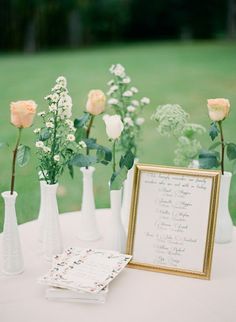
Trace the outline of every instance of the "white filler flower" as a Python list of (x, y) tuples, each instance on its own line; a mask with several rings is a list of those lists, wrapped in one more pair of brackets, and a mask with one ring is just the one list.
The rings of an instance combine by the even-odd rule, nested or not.
[(67, 136), (67, 140), (71, 142), (75, 141), (75, 136), (72, 134), (68, 134)]

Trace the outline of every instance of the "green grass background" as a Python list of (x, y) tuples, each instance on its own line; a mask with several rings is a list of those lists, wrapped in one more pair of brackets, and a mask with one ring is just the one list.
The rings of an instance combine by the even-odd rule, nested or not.
[[(230, 116), (224, 123), (226, 141), (236, 141), (236, 44), (223, 42), (203, 42), (199, 43), (156, 43), (125, 45), (89, 49), (85, 50), (42, 53), (34, 55), (23, 55), (17, 54), (0, 56), (0, 141), (8, 142), (11, 147), (0, 150), (0, 192), (10, 189), (11, 153), (16, 138), (17, 130), (9, 123), (9, 105), (11, 101), (23, 99), (34, 99), (38, 105), (38, 111), (45, 109), (46, 105), (43, 97), (47, 95), (59, 74), (67, 77), (69, 90), (73, 100), (73, 117), (81, 115), (86, 101), (87, 94), (90, 89), (97, 88), (107, 91), (107, 82), (110, 78), (108, 70), (111, 64), (119, 62), (125, 66), (134, 86), (139, 87), (140, 97), (145, 96), (150, 97), (151, 103), (144, 113), (146, 121), (143, 127), (143, 137), (140, 143), (139, 158), (142, 162), (173, 165), (173, 150), (175, 146), (175, 140), (160, 137), (155, 130), (155, 123), (149, 119), (158, 105), (168, 103), (177, 103), (183, 106), (191, 116), (191, 122), (200, 123), (208, 128), (209, 124), (206, 103), (207, 98), (224, 97), (231, 101), (231, 111)], [(32, 147), (32, 155), (30, 164), (23, 168), (17, 168), (16, 184), (15, 189), (18, 193), (17, 204), (17, 212), (18, 222), (22, 223), (36, 218), (39, 210), (39, 184), (37, 178), (33, 128), (24, 130), (22, 142)], [(75, 179), (71, 180), (68, 174), (64, 174), (60, 181), (61, 193), (58, 197), (59, 207), (61, 213), (80, 209), (82, 192), (80, 169), (76, 169)], [(108, 180), (111, 174), (111, 167), (98, 165), (94, 177), (94, 188), (97, 208), (109, 206)], [(98, 137), (101, 143), (109, 144), (106, 138), (103, 122), (98, 116), (92, 135)], [(230, 197), (230, 212), (236, 224), (236, 175), (232, 181)], [(2, 227), (4, 210), (2, 197), (0, 203), (0, 230)], [(203, 144), (208, 147), (211, 142), (207, 134), (202, 137)], [(35, 120), (34, 128), (40, 125), (39, 118)], [(227, 171), (231, 169), (229, 161), (226, 165)]]

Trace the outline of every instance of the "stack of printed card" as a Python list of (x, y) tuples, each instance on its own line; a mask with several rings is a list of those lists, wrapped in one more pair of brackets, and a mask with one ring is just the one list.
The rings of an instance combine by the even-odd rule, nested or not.
[(49, 287), (46, 292), (46, 297), (53, 300), (54, 299), (62, 301), (71, 301), (97, 303), (104, 303), (105, 301), (108, 290), (108, 285), (123, 269), (127, 265), (131, 258), (131, 256), (108, 250), (92, 249), (69, 248), (61, 254), (54, 257), (51, 268), (48, 273), (39, 279), (39, 283), (47, 284)]

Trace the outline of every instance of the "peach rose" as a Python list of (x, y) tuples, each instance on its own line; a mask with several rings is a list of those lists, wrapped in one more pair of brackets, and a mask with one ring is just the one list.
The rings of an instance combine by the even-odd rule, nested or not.
[(36, 113), (36, 110), (37, 106), (35, 102), (31, 100), (26, 100), (28, 101), (21, 101), (13, 102), (10, 104), (11, 116), (11, 122), (15, 127), (20, 128), (27, 128), (31, 126), (33, 122), (34, 117)]
[(214, 99), (208, 99), (208, 110), (209, 116), (212, 121), (220, 121), (224, 119), (228, 116), (230, 109), (230, 103), (228, 99), (221, 98), (218, 98)]
[(98, 115), (102, 113), (105, 109), (106, 97), (104, 93), (100, 90), (91, 90), (88, 95), (88, 99), (87, 101), (86, 108), (87, 112), (88, 112), (93, 115)]

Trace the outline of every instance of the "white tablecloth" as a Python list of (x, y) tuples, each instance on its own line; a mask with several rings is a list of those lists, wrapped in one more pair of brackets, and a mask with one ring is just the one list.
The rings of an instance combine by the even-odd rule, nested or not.
[[(39, 246), (37, 240), (37, 220), (23, 225), (19, 227), (25, 264), (25, 270), (23, 274), (13, 277), (0, 276), (0, 322), (101, 322), (120, 322), (124, 321), (149, 322), (236, 322), (236, 228), (234, 232), (234, 242), (227, 244), (221, 245), (215, 244), (211, 281), (202, 280), (126, 268), (110, 285), (106, 304), (90, 304), (53, 302), (45, 299), (45, 286), (37, 283), (37, 278), (45, 273), (50, 265), (39, 252)], [(78, 232), (80, 217), (80, 213), (76, 212), (61, 215), (60, 218), (65, 247), (70, 246), (100, 247), (105, 248), (109, 241), (109, 210), (97, 210), (98, 222), (103, 238), (95, 242), (83, 242), (78, 239)]]

